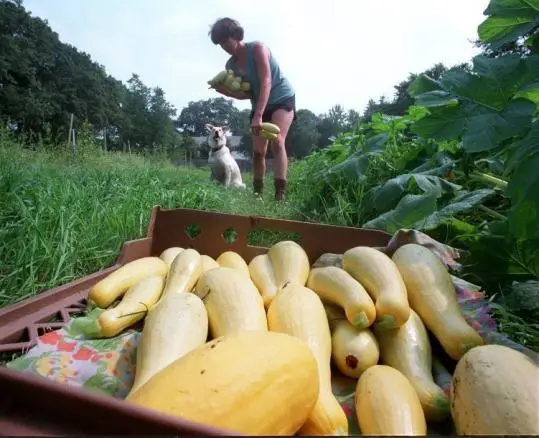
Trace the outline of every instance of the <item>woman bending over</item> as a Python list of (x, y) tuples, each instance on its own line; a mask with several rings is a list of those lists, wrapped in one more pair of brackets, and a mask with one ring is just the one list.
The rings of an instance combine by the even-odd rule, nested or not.
[(296, 117), (295, 98), (295, 92), (289, 81), (283, 74), (277, 62), (267, 47), (259, 41), (243, 42), (244, 31), (237, 21), (230, 18), (223, 18), (216, 21), (212, 27), (209, 34), (213, 43), (220, 46), (227, 53), (231, 55), (224, 68), (233, 70), (235, 75), (252, 84), (249, 92), (233, 92), (220, 85), (213, 87), (220, 93), (228, 97), (239, 99), (250, 99), (252, 106), (250, 117), (253, 149), (253, 188), (256, 195), (261, 197), (263, 190), (263, 182), (266, 169), (265, 160), (267, 152), (268, 141), (260, 135), (260, 126), (262, 122), (270, 122), (276, 124), (281, 129), (277, 140), (270, 142), (274, 159), (273, 169), (275, 190), (275, 199), (280, 200), (284, 199), (287, 177), (288, 160), (285, 145), (285, 140), (291, 124)]

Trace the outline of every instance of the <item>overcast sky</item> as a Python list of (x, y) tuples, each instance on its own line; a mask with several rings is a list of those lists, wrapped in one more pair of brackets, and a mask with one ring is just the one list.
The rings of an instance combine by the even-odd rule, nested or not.
[[(228, 55), (218, 46), (214, 46), (207, 35), (210, 26), (218, 17), (229, 16), (236, 19), (245, 27), (245, 40), (260, 40), (268, 45), (295, 88), (298, 108), (307, 108), (319, 114), (336, 104), (362, 112), (370, 98), (378, 99), (381, 95), (392, 96), (393, 86), (413, 72), (418, 73), (439, 62), (449, 65), (468, 61), (478, 52), (470, 42), (477, 37), (477, 27), (484, 18), (482, 14), (489, 0), (276, 0), (46, 0), (24, 0), (24, 6), (34, 15), (45, 19), (62, 40), (90, 54), (93, 60), (105, 66), (108, 73), (120, 80), (127, 81), (133, 72), (138, 73), (146, 85), (163, 87), (167, 98), (179, 111), (189, 102), (219, 96), (207, 87), (206, 81), (223, 68)], [(236, 101), (239, 109), (250, 107), (249, 101)]]

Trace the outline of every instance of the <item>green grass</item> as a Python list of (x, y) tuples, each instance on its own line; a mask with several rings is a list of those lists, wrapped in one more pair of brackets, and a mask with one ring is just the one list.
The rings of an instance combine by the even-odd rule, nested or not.
[[(299, 213), (293, 209), (293, 201), (278, 203), (272, 202), (273, 186), (269, 179), (264, 200), (255, 200), (251, 194), (249, 176), (245, 176), (248, 190), (228, 190), (209, 182), (209, 169), (189, 169), (175, 167), (166, 163), (123, 154), (103, 154), (73, 162), (69, 156), (24, 150), (4, 144), (0, 149), (0, 295), (0, 306), (5, 306), (34, 295), (41, 291), (67, 282), (112, 264), (117, 256), (122, 242), (144, 236), (153, 205), (158, 204), (165, 208), (183, 207), (243, 214), (256, 214), (275, 217), (298, 217)], [(255, 244), (263, 244), (270, 236), (258, 235)]]

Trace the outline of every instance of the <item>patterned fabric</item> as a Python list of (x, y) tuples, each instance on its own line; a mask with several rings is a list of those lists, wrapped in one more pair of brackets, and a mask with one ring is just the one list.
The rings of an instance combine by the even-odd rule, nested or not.
[[(102, 309), (94, 309), (84, 317), (74, 319), (64, 328), (50, 332), (38, 338), (37, 345), (24, 355), (7, 364), (9, 368), (31, 373), (51, 379), (59, 383), (83, 387), (101, 392), (117, 398), (125, 398), (133, 382), (136, 362), (136, 350), (140, 333), (134, 329), (130, 329), (113, 339), (92, 339), (92, 326)], [(504, 345), (522, 352), (537, 360), (538, 354), (510, 340), (496, 331), (496, 324), (490, 313), (489, 303), (480, 287), (452, 275), (460, 306), (468, 323), (482, 335), (487, 343)], [(438, 242), (421, 232), (403, 229), (395, 233), (387, 247), (379, 249), (390, 255), (399, 247), (407, 243), (415, 243), (423, 245), (433, 251), (451, 272), (457, 272), (461, 266), (457, 261), (460, 251)], [(356, 381), (336, 374), (332, 382), (334, 392), (349, 418), (350, 434), (359, 434), (354, 408), (354, 396)], [(322, 255), (312, 266), (342, 266), (342, 254), (327, 254)], [(450, 374), (438, 371), (442, 365), (436, 362), (433, 371), (437, 382), (447, 392), (450, 387)]]

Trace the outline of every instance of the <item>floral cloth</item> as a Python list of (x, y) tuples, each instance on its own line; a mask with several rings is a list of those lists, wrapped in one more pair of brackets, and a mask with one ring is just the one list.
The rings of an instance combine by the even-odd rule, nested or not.
[[(68, 325), (61, 329), (49, 332), (38, 338), (37, 344), (24, 355), (8, 363), (9, 368), (42, 376), (60, 383), (82, 387), (101, 392), (117, 398), (125, 398), (133, 382), (136, 362), (136, 349), (140, 333), (133, 329), (126, 330), (120, 335), (111, 339), (94, 339), (91, 335), (92, 330), (84, 327), (90, 327), (102, 310), (94, 309), (84, 317), (72, 319)], [(460, 306), (468, 323), (482, 335), (487, 343), (494, 343), (508, 346), (524, 353), (537, 360), (537, 355), (532, 351), (510, 340), (496, 331), (496, 324), (490, 313), (489, 303), (480, 288), (457, 277), (452, 276)], [(459, 257), (459, 251), (436, 241), (425, 234), (414, 230), (403, 230), (395, 233), (386, 248), (379, 248), (390, 255), (399, 247), (407, 243), (415, 243), (423, 245), (433, 251), (451, 272), (459, 271), (460, 264), (456, 261)], [(359, 430), (354, 410), (354, 396), (356, 381), (336, 374), (333, 378), (333, 391), (349, 418), (350, 434), (358, 434)], [(312, 266), (342, 266), (342, 254), (327, 254), (321, 256)], [(434, 368), (435, 379), (444, 390), (449, 391), (450, 383), (450, 376), (447, 372), (438, 376)]]

